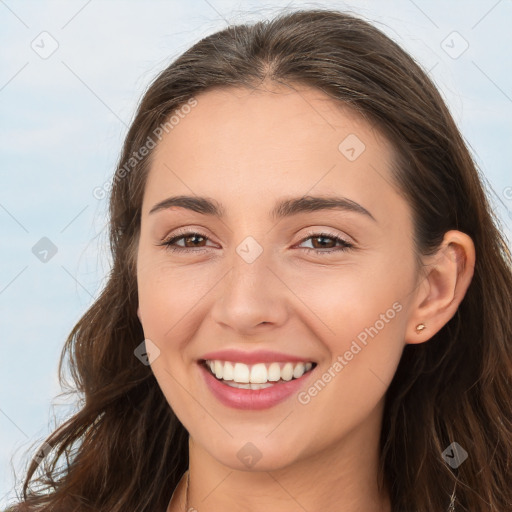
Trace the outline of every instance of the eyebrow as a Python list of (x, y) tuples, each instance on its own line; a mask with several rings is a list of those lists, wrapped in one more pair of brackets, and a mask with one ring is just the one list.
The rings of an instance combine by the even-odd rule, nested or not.
[[(303, 196), (301, 197), (283, 200), (276, 204), (270, 215), (273, 220), (278, 220), (296, 215), (301, 213), (318, 211), (323, 210), (339, 210), (352, 212), (364, 215), (377, 222), (373, 215), (366, 209), (356, 202), (347, 198), (335, 196)], [(150, 215), (162, 210), (168, 209), (174, 207), (181, 207), (205, 215), (223, 218), (225, 214), (225, 211), (221, 204), (212, 199), (204, 197), (180, 195), (167, 198), (153, 206), (149, 213)]]

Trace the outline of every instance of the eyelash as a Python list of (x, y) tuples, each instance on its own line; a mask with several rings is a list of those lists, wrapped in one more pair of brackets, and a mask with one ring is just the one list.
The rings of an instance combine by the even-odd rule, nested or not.
[[(327, 249), (301, 248), (309, 253), (314, 252), (317, 254), (328, 254), (346, 251), (352, 249), (354, 246), (350, 243), (336, 235), (326, 232), (322, 232), (318, 233), (311, 233), (300, 241), (299, 245), (312, 238), (320, 238), (320, 237), (333, 239), (336, 243), (338, 242), (342, 243), (342, 247)], [(198, 236), (207, 240), (209, 238), (198, 232), (190, 232), (184, 232), (162, 242), (159, 246), (166, 246), (166, 250), (174, 252), (186, 252), (191, 250), (195, 252), (202, 252), (207, 249), (203, 247), (198, 248), (173, 246), (175, 242), (183, 238), (187, 238), (193, 236)]]

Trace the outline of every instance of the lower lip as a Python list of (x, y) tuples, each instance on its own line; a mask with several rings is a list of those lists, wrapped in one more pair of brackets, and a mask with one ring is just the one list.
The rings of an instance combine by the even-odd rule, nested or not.
[(229, 407), (240, 409), (253, 410), (259, 410), (269, 408), (276, 405), (297, 393), (313, 370), (306, 373), (301, 377), (287, 382), (281, 382), (270, 387), (257, 390), (235, 388), (225, 384), (217, 379), (200, 363), (199, 366), (207, 385), (215, 397), (223, 404)]

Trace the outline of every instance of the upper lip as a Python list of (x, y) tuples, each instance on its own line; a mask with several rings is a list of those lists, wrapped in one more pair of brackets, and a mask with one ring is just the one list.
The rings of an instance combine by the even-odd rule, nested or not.
[(212, 352), (203, 355), (199, 360), (215, 360), (235, 362), (239, 362), (247, 364), (251, 364), (273, 362), (314, 362), (313, 359), (285, 353), (266, 350), (260, 350), (248, 352), (235, 349), (226, 349)]

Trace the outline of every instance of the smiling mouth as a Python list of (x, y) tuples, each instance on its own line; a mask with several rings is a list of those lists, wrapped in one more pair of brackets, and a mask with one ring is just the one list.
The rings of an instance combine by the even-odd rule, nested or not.
[(217, 360), (202, 360), (201, 363), (206, 370), (221, 382), (229, 386), (241, 389), (248, 389), (255, 390), (268, 388), (284, 382), (288, 382), (299, 378), (313, 370), (316, 366), (316, 362), (298, 362), (300, 363), (284, 362), (260, 363), (249, 365), (240, 362), (236, 362)]

